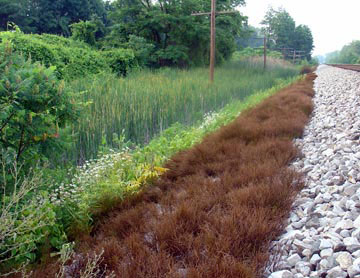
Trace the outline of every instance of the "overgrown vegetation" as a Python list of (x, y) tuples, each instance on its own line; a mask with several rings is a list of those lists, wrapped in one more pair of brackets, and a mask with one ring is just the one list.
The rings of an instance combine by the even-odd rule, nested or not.
[(77, 141), (71, 152), (73, 159), (81, 160), (95, 158), (103, 143), (115, 149), (118, 145), (119, 137), (123, 136), (128, 140), (142, 144), (148, 142), (155, 135), (177, 122), (189, 125), (202, 119), (204, 114), (221, 108), (231, 101), (244, 98), (257, 91), (272, 87), (277, 84), (277, 79), (288, 78), (297, 74), (296, 69), (285, 63), (278, 63), (274, 60), (269, 60), (269, 70), (263, 71), (261, 59), (253, 58), (234, 61), (217, 69), (215, 85), (210, 86), (208, 82), (208, 70), (201, 68), (188, 71), (178, 70), (141, 71), (133, 74), (124, 79), (119, 79), (111, 75), (100, 75), (94, 78), (89, 77), (74, 81), (71, 85), (75, 92), (84, 92), (82, 102), (92, 101), (84, 115), (74, 126), (73, 132), (79, 135)]
[[(46, 265), (60, 258), (58, 273), (43, 273), (55, 277), (68, 277), (67, 263), (79, 259), (77, 276), (83, 278), (102, 276), (105, 272), (112, 277), (117, 277), (117, 271), (107, 267), (108, 259), (105, 249), (78, 256), (74, 251), (73, 240), (88, 236), (99, 226), (101, 217), (116, 207), (139, 197), (168, 170), (163, 165), (171, 156), (196, 144), (203, 138), (236, 118), (240, 111), (254, 105), (296, 79), (299, 70), (281, 59), (279, 52), (269, 51), (268, 65), (265, 71), (258, 53), (262, 50), (245, 49), (234, 54), (236, 37), (248, 36), (249, 31), (241, 32), (247, 19), (239, 14), (219, 15), (216, 20), (217, 30), (217, 66), (215, 84), (208, 83), (208, 69), (191, 67), (208, 64), (209, 23), (206, 17), (191, 17), (191, 11), (206, 11), (211, 8), (208, 0), (140, 2), (118, 0), (106, 3), (100, 0), (22, 0), (18, 1), (0, 0), (0, 28), (7, 31), (0, 32), (0, 157), (2, 168), (0, 179), (0, 273), (26, 272), (41, 262)], [(217, 10), (228, 10), (244, 4), (243, 0), (217, 1)]]
[(138, 64), (133, 51), (129, 49), (124, 49), (120, 48), (101, 51), (91, 48), (88, 44), (59, 36), (51, 35), (27, 35), (18, 30), (15, 32), (0, 32), (0, 41), (10, 41), (15, 52), (22, 53), (25, 59), (31, 58), (31, 61), (41, 63), (47, 67), (53, 66), (59, 79), (71, 80), (94, 74), (105, 72), (110, 73), (112, 72), (117, 75), (126, 75), (132, 68), (136, 68)]
[[(284, 89), (257, 106), (243, 113), (234, 121), (215, 132), (206, 136), (203, 141), (192, 148), (178, 153), (164, 166), (168, 169), (155, 184), (121, 203), (106, 217), (91, 236), (83, 238), (78, 250), (83, 254), (68, 261), (72, 276), (76, 276), (82, 269), (84, 255), (89, 250), (103, 254), (103, 260), (97, 268), (103, 275), (110, 273), (124, 277), (159, 277), (170, 275), (177, 277), (185, 274), (190, 277), (244, 277), (249, 278), (262, 277), (262, 268), (268, 259), (267, 246), (281, 231), (295, 195), (303, 184), (299, 175), (288, 168), (288, 163), (296, 157), (297, 151), (292, 142), (293, 138), (301, 136), (305, 125), (312, 111), (313, 80), (316, 76), (310, 75), (306, 79)], [(58, 270), (53, 264), (34, 273), (36, 277), (50, 277)]]
[[(15, 52), (10, 41), (6, 41), (0, 44), (0, 77), (0, 147), (2, 151), (14, 153), (17, 162), (26, 163), (28, 169), (30, 165), (36, 164), (40, 160), (49, 157), (49, 148), (56, 148), (59, 129), (71, 121), (74, 121), (79, 115), (79, 106), (73, 95), (65, 88), (65, 84), (57, 79), (53, 67), (47, 68), (38, 63), (32, 63), (31, 60), (25, 60), (24, 56)], [(0, 178), (0, 183), (6, 182)], [(0, 160), (2, 160), (2, 153), (0, 153)]]
[[(234, 60), (239, 60), (244, 58), (245, 57), (259, 57), (264, 55), (264, 49), (259, 48), (255, 49), (255, 48), (246, 47), (240, 51), (235, 51), (232, 58)], [(278, 59), (284, 58), (281, 52), (277, 51), (267, 50), (266, 55), (267, 53), (267, 57), (270, 57)]]
[[(119, 140), (123, 150), (103, 155), (99, 160), (87, 162), (74, 173), (70, 173), (69, 180), (56, 181), (43, 194), (48, 194), (51, 204), (55, 208), (56, 216), (56, 222), (62, 230), (66, 230), (70, 237), (78, 234), (79, 229), (83, 233), (91, 228), (92, 221), (113, 207), (122, 202), (124, 198), (137, 192), (145, 185), (157, 178), (165, 169), (161, 167), (166, 160), (177, 151), (185, 149), (197, 142), (205, 135), (215, 130), (219, 127), (235, 118), (240, 111), (257, 103), (274, 92), (286, 83), (282, 83), (270, 90), (249, 96), (246, 101), (240, 101), (234, 102), (219, 113), (209, 115), (202, 124), (194, 127), (187, 127), (177, 124), (168, 129), (143, 148), (138, 148), (131, 150), (127, 148), (128, 144), (123, 138)], [(46, 250), (50, 248), (54, 253), (56, 246), (48, 245), (48, 241), (37, 241), (32, 243), (36, 256), (31, 258), (38, 258), (42, 254), (35, 250)], [(44, 185), (50, 183), (40, 183), (40, 189)], [(27, 258), (23, 262), (28, 262)]]

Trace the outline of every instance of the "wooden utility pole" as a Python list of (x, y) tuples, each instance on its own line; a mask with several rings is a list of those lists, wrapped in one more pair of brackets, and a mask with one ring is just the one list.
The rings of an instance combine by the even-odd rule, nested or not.
[(216, 28), (215, 19), (216, 15), (221, 14), (235, 13), (238, 11), (224, 11), (216, 12), (216, 0), (211, 0), (211, 12), (200, 12), (192, 13), (191, 15), (193, 16), (210, 15), (210, 63), (209, 76), (211, 84), (214, 80), (215, 57), (215, 46)]
[(215, 24), (216, 8), (216, 0), (211, 0), (211, 17), (210, 22), (211, 20), (210, 35), (210, 82), (212, 82), (214, 81), (214, 77), (215, 57), (215, 44), (216, 28)]

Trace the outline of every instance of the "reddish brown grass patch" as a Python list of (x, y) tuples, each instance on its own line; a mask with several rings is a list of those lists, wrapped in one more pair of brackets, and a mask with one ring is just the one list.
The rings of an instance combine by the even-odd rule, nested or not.
[[(282, 231), (294, 197), (303, 184), (299, 175), (288, 168), (289, 164), (299, 153), (292, 143), (293, 138), (301, 136), (312, 110), (313, 81), (316, 75), (312, 74), (300, 81), (282, 90), (256, 107), (243, 113), (232, 123), (207, 136), (201, 143), (188, 150), (178, 153), (164, 166), (170, 169), (154, 186), (146, 189), (136, 197), (121, 204), (102, 221), (93, 236), (83, 240), (79, 245), (82, 252), (93, 250), (99, 252), (104, 249), (103, 260), (100, 268), (115, 272), (116, 277), (141, 278), (151, 277), (208, 278), (248, 278), (261, 277), (264, 265), (268, 259), (268, 246)], [(47, 277), (46, 273), (42, 270), (35, 273), (36, 277)]]

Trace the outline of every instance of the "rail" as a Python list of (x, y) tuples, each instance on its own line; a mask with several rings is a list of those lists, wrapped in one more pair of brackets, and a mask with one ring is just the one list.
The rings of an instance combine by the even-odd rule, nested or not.
[(326, 65), (340, 68), (354, 71), (360, 72), (360, 64), (326, 64)]

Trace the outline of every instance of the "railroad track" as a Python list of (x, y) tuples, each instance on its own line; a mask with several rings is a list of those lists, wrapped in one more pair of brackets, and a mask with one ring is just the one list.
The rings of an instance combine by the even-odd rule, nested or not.
[(326, 64), (326, 65), (340, 68), (344, 69), (351, 70), (355, 71), (360, 72), (360, 64)]

